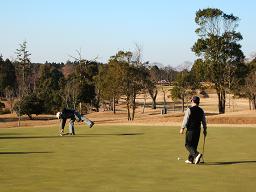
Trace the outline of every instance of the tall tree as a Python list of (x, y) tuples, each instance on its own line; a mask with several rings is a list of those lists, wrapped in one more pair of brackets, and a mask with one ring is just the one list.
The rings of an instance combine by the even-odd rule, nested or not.
[(119, 53), (116, 55), (111, 57), (108, 63), (107, 70), (105, 75), (105, 79), (103, 82), (104, 87), (103, 90), (104, 96), (109, 98), (112, 108), (114, 115), (116, 112), (116, 104), (120, 97), (122, 93), (122, 85), (126, 69), (126, 66), (124, 62), (120, 60), (119, 61), (120, 53)]
[(195, 32), (198, 34), (199, 38), (194, 45), (192, 49), (197, 56), (201, 57), (204, 62), (205, 66), (209, 72), (209, 79), (214, 83), (215, 87), (218, 97), (218, 103), (219, 113), (225, 113), (226, 91), (230, 89), (232, 83), (235, 82), (236, 72), (239, 68), (244, 58), (243, 52), (241, 50), (241, 45), (237, 43), (242, 39), (242, 35), (236, 31), (238, 24), (239, 18), (231, 14), (227, 14), (219, 9), (207, 8), (208, 9), (198, 10), (196, 13), (195, 21), (198, 26)]
[(145, 87), (145, 80), (148, 79), (148, 73), (145, 66), (141, 61), (141, 57), (137, 51), (137, 53), (133, 53), (129, 51), (119, 51), (117, 54), (111, 57), (108, 66), (109, 84), (108, 86), (113, 97), (113, 100), (115, 100), (116, 96), (124, 95), (126, 99), (126, 103), (127, 109), (128, 120), (134, 120), (135, 115), (136, 103), (136, 97), (139, 92)]
[(19, 44), (20, 48), (18, 49), (16, 49), (17, 57), (17, 63), (18, 61), (17, 70), (19, 88), (19, 92), (21, 96), (22, 97), (30, 93), (31, 84), (30, 80), (31, 74), (32, 65), (31, 67), (30, 55), (31, 55), (27, 49), (27, 42), (25, 41), (21, 44)]
[(49, 63), (48, 64), (44, 64), (40, 65), (39, 72), (39, 77), (37, 81), (37, 87), (36, 91), (38, 96), (43, 102), (43, 109), (45, 113), (53, 113), (57, 111), (62, 105), (62, 100), (60, 96), (60, 91), (62, 87), (65, 85), (60, 83), (63, 82), (64, 78), (63, 73), (59, 70), (58, 70), (56, 66)]
[(17, 58), (16, 62), (17, 62), (16, 68), (17, 80), (18, 88), (17, 93), (18, 97), (18, 101), (15, 108), (17, 109), (15, 110), (18, 115), (18, 126), (20, 126), (20, 121), (22, 113), (22, 106), (21, 106), (23, 99), (24, 99), (29, 95), (31, 86), (30, 76), (32, 75), (31, 72), (31, 62), (29, 57), (31, 55), (27, 49), (27, 42), (25, 41), (21, 44), (19, 44), (20, 48), (18, 49), (16, 49)]
[(93, 78), (98, 74), (98, 70), (99, 66), (100, 63), (96, 62), (96, 58), (92, 60), (85, 59), (82, 57), (81, 50), (76, 50), (78, 57), (75, 57), (71, 56), (74, 60), (75, 58), (74, 67), (74, 71), (73, 73), (69, 75), (70, 83), (67, 84), (67, 88), (68, 92), (72, 95), (72, 100), (73, 104), (72, 108), (76, 108), (78, 103), (80, 104), (79, 106), (81, 107), (83, 102), (84, 103), (87, 104), (86, 110), (87, 112), (88, 108), (94, 107), (98, 108), (97, 104), (98, 102), (96, 96), (95, 82), (94, 82)]
[(156, 87), (156, 82), (153, 81), (149, 78), (148, 80), (147, 78), (145, 84), (148, 92), (152, 100), (151, 108), (154, 109), (156, 109), (156, 100), (158, 92), (157, 85)]
[[(105, 110), (106, 102), (106, 101), (110, 101), (114, 98), (118, 98), (117, 94), (112, 94), (113, 92), (113, 90), (115, 91), (118, 89), (111, 89), (111, 88), (109, 87), (114, 85), (112, 81), (113, 79), (110, 78), (109, 73), (110, 75), (108, 68), (109, 70), (109, 68), (108, 64), (102, 64), (100, 65), (99, 66), (99, 70), (98, 74), (94, 77), (95, 87), (96, 85), (97, 102), (98, 102), (97, 106), (99, 107), (102, 105), (104, 108)], [(115, 115), (115, 102), (113, 102), (113, 111)]]
[(130, 72), (130, 68), (132, 56), (132, 52), (118, 51), (118, 53), (110, 58), (109, 65), (109, 77), (111, 77), (111, 84), (110, 89), (112, 90), (113, 98), (113, 103), (115, 103), (115, 99), (114, 93), (116, 96), (118, 92), (126, 96), (126, 104), (127, 108), (128, 120), (132, 120), (131, 115), (131, 111), (130, 111), (132, 104), (132, 95), (133, 97), (132, 90), (132, 80)]
[(237, 87), (237, 95), (242, 96), (246, 98), (248, 98), (249, 102), (249, 109), (252, 110), (256, 110), (256, 58), (254, 58), (251, 62), (247, 63), (247, 70), (248, 72), (246, 78), (242, 79), (241, 83), (238, 85), (241, 85)]
[(160, 79), (159, 78), (161, 73), (159, 69), (155, 64), (154, 66), (150, 67), (149, 70), (149, 79), (146, 83), (147, 88), (150, 96), (152, 100), (152, 104), (151, 108), (154, 109), (156, 109), (156, 99), (158, 94), (157, 83)]

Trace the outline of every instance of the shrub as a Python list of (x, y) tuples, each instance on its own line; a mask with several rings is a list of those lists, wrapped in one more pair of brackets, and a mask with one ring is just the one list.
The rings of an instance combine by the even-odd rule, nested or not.
[(37, 115), (42, 113), (43, 111), (43, 104), (42, 100), (39, 99), (35, 94), (31, 94), (24, 97), (19, 101), (16, 102), (14, 106), (14, 112), (15, 110), (18, 115), (28, 115), (29, 118), (32, 119), (32, 114), (36, 114)]

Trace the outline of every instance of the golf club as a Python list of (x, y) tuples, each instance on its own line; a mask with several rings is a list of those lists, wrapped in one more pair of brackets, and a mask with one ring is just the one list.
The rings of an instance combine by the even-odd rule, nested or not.
[(204, 134), (203, 146), (202, 153), (202, 159), (201, 163), (204, 163), (204, 152), (205, 144), (205, 140), (206, 138)]

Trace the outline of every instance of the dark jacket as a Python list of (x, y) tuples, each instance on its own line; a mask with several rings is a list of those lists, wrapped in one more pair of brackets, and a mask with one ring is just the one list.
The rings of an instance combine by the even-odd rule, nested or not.
[(77, 120), (78, 122), (81, 121), (81, 117), (82, 117), (80, 113), (74, 110), (70, 109), (63, 108), (65, 109), (62, 110), (61, 117), (59, 118), (64, 119), (69, 119), (69, 118), (73, 120)]

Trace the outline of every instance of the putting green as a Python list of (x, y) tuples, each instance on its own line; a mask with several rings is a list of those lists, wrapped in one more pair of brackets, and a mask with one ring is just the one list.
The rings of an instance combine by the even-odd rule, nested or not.
[[(16, 128), (0, 129), (0, 192), (20, 191), (18, 192), (52, 191), (69, 192), (73, 191), (100, 192), (125, 192), (134, 191), (138, 192), (203, 191), (229, 191), (236, 192), (255, 191), (256, 169), (256, 128), (209, 128), (205, 149), (204, 164), (196, 165), (185, 164), (187, 153), (184, 147), (184, 135), (178, 135), (179, 127), (145, 126), (96, 126), (91, 129), (79, 126), (76, 130), (78, 135), (61, 137), (57, 135), (58, 127), (26, 128)], [(202, 141), (199, 145), (199, 150), (202, 150)]]

